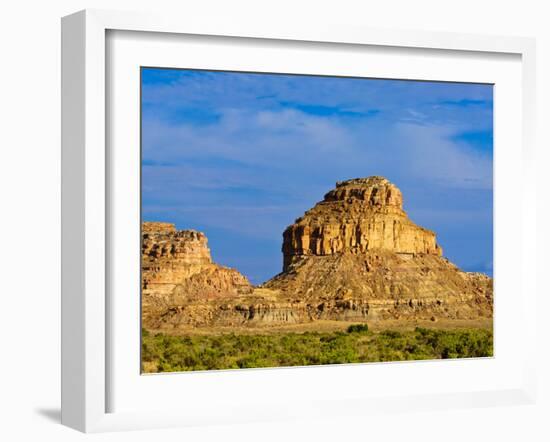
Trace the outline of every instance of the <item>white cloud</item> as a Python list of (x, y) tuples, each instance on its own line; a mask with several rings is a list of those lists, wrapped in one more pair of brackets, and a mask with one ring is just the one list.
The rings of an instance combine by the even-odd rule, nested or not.
[[(203, 125), (173, 124), (157, 121), (144, 121), (145, 144), (144, 159), (154, 164), (143, 168), (145, 212), (161, 214), (167, 210), (200, 225), (219, 227), (254, 236), (273, 236), (321, 198), (340, 179), (378, 174), (385, 175), (405, 190), (410, 183), (422, 182), (426, 188), (485, 190), (492, 188), (492, 158), (453, 140), (457, 127), (400, 122), (391, 125), (366, 119), (345, 123), (334, 116), (316, 116), (292, 109), (276, 111), (249, 112), (232, 109), (222, 112), (222, 118), (215, 124)], [(443, 210), (432, 214), (435, 225), (446, 217)], [(474, 213), (460, 207), (465, 218)], [(405, 193), (405, 199), (413, 196)]]

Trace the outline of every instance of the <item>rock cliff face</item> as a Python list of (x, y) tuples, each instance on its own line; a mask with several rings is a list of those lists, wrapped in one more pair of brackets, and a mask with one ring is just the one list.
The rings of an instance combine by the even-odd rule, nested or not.
[(302, 257), (311, 255), (322, 256), (348, 252), (360, 254), (372, 250), (381, 250), (405, 254), (430, 254), (441, 256), (443, 250), (436, 244), (435, 232), (419, 227), (409, 220), (403, 209), (401, 190), (384, 178), (375, 176), (338, 182), (335, 188), (326, 194), (323, 201), (319, 202), (302, 217), (286, 229), (283, 235), (283, 272), (287, 271), (293, 262), (299, 261)]
[(242, 326), (267, 326), (310, 322), (320, 320), (356, 321), (466, 319), (492, 318), (493, 300), (493, 280), (485, 275), (464, 272), (443, 257), (434, 233), (413, 223), (404, 212), (401, 191), (382, 176), (341, 181), (318, 203), (283, 232), (283, 271), (259, 287), (252, 287), (240, 272), (213, 264), (204, 234), (192, 230), (177, 231), (173, 225), (162, 223), (145, 223), (143, 227), (142, 254), (142, 286), (144, 327), (154, 329), (177, 329), (183, 327)]
[(246, 278), (236, 270), (213, 264), (207, 242), (207, 238), (203, 233), (192, 230), (177, 231), (173, 224), (148, 222), (142, 224), (142, 296), (143, 318), (146, 326), (170, 308), (198, 300), (203, 302), (215, 299), (231, 298), (252, 292), (252, 287)]
[(366, 320), (411, 318), (422, 319), (442, 318), (473, 319), (480, 317), (492, 317), (492, 279), (484, 275), (463, 272), (443, 257), (434, 232), (416, 225), (404, 213), (402, 192), (385, 178), (375, 176), (338, 182), (335, 189), (328, 192), (323, 199), (286, 229), (283, 235), (283, 272), (265, 283), (263, 287), (304, 302), (310, 306), (308, 311), (311, 317), (318, 319)]
[(142, 284), (144, 290), (152, 290), (162, 292), (171, 292), (178, 283), (209, 266), (212, 265), (210, 251), (207, 246), (207, 240), (204, 234), (191, 230), (176, 231), (175, 225), (166, 223), (144, 223), (142, 229)]

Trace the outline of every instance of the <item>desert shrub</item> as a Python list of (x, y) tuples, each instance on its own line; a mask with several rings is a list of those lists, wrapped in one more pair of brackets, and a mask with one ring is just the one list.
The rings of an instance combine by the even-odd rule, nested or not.
[(385, 337), (393, 339), (401, 337), (401, 333), (397, 331), (393, 330), (386, 330), (381, 332), (381, 335)]
[(261, 335), (235, 334), (172, 336), (147, 332), (142, 333), (142, 366), (145, 371), (151, 372), (225, 369), (309, 365), (411, 360), (480, 357), (493, 356), (493, 338), (492, 331), (475, 329), (457, 330), (442, 330), (418, 328), (413, 331), (400, 332), (389, 330), (377, 333), (368, 331), (366, 324), (355, 324), (348, 327), (347, 332), (321, 332), (285, 333)]
[(365, 322), (365, 324), (356, 324), (350, 325), (347, 329), (347, 333), (357, 333), (368, 332), (368, 326)]
[(478, 329), (456, 330), (440, 330), (422, 329), (418, 328), (414, 331), (419, 341), (431, 347), (433, 352), (437, 357), (445, 359), (452, 358), (486, 357), (493, 355), (493, 334), (491, 330)]

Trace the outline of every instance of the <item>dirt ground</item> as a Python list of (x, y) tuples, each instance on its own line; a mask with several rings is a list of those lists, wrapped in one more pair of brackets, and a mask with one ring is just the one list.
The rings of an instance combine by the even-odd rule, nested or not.
[[(229, 333), (242, 334), (260, 334), (291, 333), (289, 332), (302, 333), (308, 331), (326, 332), (335, 331), (344, 331), (352, 324), (357, 324), (357, 322), (321, 320), (305, 323), (276, 326), (250, 327), (249, 326), (237, 327), (213, 327), (207, 328), (185, 327), (148, 330), (152, 333), (160, 332), (166, 334), (177, 336), (186, 335), (216, 335)], [(447, 330), (454, 329), (469, 328), (492, 329), (493, 325), (493, 320), (489, 318), (471, 320), (449, 319), (440, 319), (436, 321), (424, 320), (381, 320), (368, 322), (369, 329), (373, 331), (389, 330), (412, 330), (416, 327), (430, 328)]]

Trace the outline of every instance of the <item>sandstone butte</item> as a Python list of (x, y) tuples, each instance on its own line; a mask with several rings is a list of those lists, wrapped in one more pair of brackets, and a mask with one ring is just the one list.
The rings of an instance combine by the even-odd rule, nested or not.
[(142, 290), (143, 326), (148, 329), (171, 330), (188, 327), (263, 327), (308, 323), (320, 320), (364, 322), (391, 320), (473, 320), (493, 318), (493, 281), (485, 274), (464, 272), (445, 258), (433, 232), (412, 222), (403, 209), (403, 198), (400, 190), (385, 178), (376, 176), (339, 182), (323, 199), (283, 232), (283, 271), (260, 286), (253, 287), (246, 278), (236, 270), (212, 263), (205, 234), (192, 230), (177, 231), (173, 224), (148, 222), (142, 225)]

